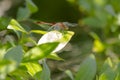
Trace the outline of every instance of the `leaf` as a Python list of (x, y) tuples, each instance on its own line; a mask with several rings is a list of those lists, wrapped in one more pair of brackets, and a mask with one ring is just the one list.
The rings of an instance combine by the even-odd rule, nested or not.
[(96, 72), (96, 63), (95, 58), (93, 54), (92, 54), (84, 61), (83, 62), (80, 66), (80, 67), (76, 75), (75, 80), (93, 80), (95, 76)]
[(116, 75), (115, 80), (120, 80), (120, 73), (117, 73), (117, 77)]
[(0, 47), (0, 59), (1, 61), (4, 57), (6, 51), (5, 47)]
[(94, 0), (95, 4), (95, 5), (103, 7), (101, 6), (104, 6), (105, 2), (104, 0), (103, 0)]
[(25, 30), (15, 19), (12, 19), (9, 24), (7, 28), (10, 29), (16, 30), (19, 31), (26, 33), (28, 32), (26, 31)]
[(106, 5), (105, 8), (106, 11), (113, 16), (116, 17), (116, 14), (112, 5), (108, 4), (110, 5)]
[(97, 40), (100, 40), (99, 36), (94, 32), (90, 32), (90, 36)]
[(24, 61), (30, 61), (35, 60), (39, 60), (48, 56), (48, 54), (49, 56), (51, 52), (57, 47), (59, 43), (58, 42), (54, 42), (52, 43), (47, 43), (39, 45), (38, 46), (33, 48), (30, 50), (25, 54), (25, 58)]
[(115, 71), (117, 74), (115, 80), (120, 80), (120, 62), (119, 64), (118, 62), (117, 67)]
[(39, 80), (51, 80), (50, 77), (50, 71), (44, 59), (43, 61), (43, 69), (40, 77), (41, 79)]
[(0, 60), (0, 80), (5, 80), (5, 78), (7, 74), (7, 73), (11, 72), (11, 69), (12, 71), (14, 67), (9, 67), (14, 65), (15, 64), (11, 61), (7, 60), (3, 59), (4, 60)]
[[(9, 74), (10, 76), (14, 76), (14, 78), (15, 80), (28, 80), (28, 79), (33, 79), (31, 75), (28, 75), (27, 69), (25, 65), (21, 64), (17, 69)], [(8, 78), (9, 77), (10, 79), (8, 79), (8, 80), (11, 80), (11, 77), (8, 76), (5, 77)], [(7, 80), (7, 79), (6, 79)]]
[(104, 63), (101, 69), (100, 74), (101, 74), (108, 69), (113, 67), (113, 64), (110, 58), (107, 58)]
[(63, 33), (59, 31), (51, 31), (47, 33), (42, 36), (38, 42), (38, 44), (41, 44), (51, 42), (60, 42), (60, 43), (57, 47), (52, 53), (54, 53), (58, 51), (59, 51), (66, 46), (66, 45), (70, 40), (74, 34), (74, 32), (70, 31), (63, 32)]
[(26, 2), (25, 7), (21, 7), (18, 9), (17, 16), (17, 20), (21, 21), (24, 20), (28, 19), (31, 15), (33, 13), (37, 12), (38, 10), (37, 6), (31, 1), (33, 0), (26, 0)]
[(29, 9), (25, 7), (25, 8), (20, 7), (18, 10), (17, 15), (17, 20), (18, 20), (20, 21), (25, 20), (29, 18), (31, 14), (29, 10), (27, 10)]
[(8, 42), (13, 46), (15, 46), (14, 40), (12, 36), (8, 35), (5, 37)]
[(11, 60), (9, 61), (14, 61), (16, 64), (17, 67), (19, 65), (21, 61), (23, 56), (22, 47), (21, 46), (17, 46), (15, 47), (11, 48), (13, 49), (7, 50), (9, 51), (5, 54), (4, 59)]
[(85, 18), (81, 21), (79, 22), (83, 24), (83, 25), (87, 25), (93, 28), (101, 28), (102, 26), (102, 24), (100, 20), (94, 17), (88, 17), (86, 18)]
[(94, 39), (93, 50), (92, 48), (93, 52), (100, 52), (104, 51), (105, 47), (104, 45), (100, 40), (96, 39), (95, 41)]
[(69, 76), (71, 80), (75, 80), (74, 79), (72, 72), (70, 70), (66, 70), (65, 73)]
[(42, 71), (42, 68), (39, 63), (34, 63), (36, 62), (32, 63), (28, 63), (30, 62), (26, 63), (25, 64), (26, 68), (27, 66), (28, 73), (32, 76), (36, 75), (38, 72)]
[(7, 29), (7, 27), (10, 21), (10, 18), (2, 17), (0, 17), (0, 31), (6, 29)]
[(93, 52), (100, 52), (104, 51), (105, 47), (105, 46), (101, 41), (97, 34), (93, 32), (90, 32), (90, 35), (94, 38), (93, 49), (92, 47)]
[(116, 75), (112, 68), (113, 67), (112, 62), (110, 58), (106, 58), (108, 59), (105, 61), (101, 70), (101, 74), (99, 78), (99, 80), (115, 80), (115, 75)]
[(110, 68), (106, 70), (100, 75), (99, 80), (115, 80), (115, 75), (116, 75), (111, 68)]
[(18, 46), (14, 47), (7, 51), (2, 61), (0, 61), (0, 76), (1, 74), (0, 79), (4, 79), (7, 74), (13, 71), (17, 68), (21, 61), (23, 56), (22, 47), (21, 46)]
[[(82, 8), (82, 10), (87, 11), (91, 11), (92, 9), (92, 0), (91, 2), (88, 0), (78, 0), (78, 5), (79, 3), (80, 8)], [(90, 3), (91, 3), (91, 4), (90, 5)]]
[(48, 33), (46, 31), (38, 30), (31, 30), (30, 32), (36, 33), (39, 34), (43, 34)]
[(53, 53), (47, 56), (47, 58), (48, 58), (56, 60), (65, 60), (63, 59), (56, 54), (57, 53)]
[(38, 11), (38, 9), (36, 5), (31, 1), (33, 0), (26, 0), (26, 3), (27, 7), (31, 13), (34, 13)]

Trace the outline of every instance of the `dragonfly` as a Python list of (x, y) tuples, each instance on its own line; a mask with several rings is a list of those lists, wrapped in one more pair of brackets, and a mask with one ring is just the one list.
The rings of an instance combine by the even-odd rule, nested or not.
[(42, 25), (46, 25), (50, 26), (48, 29), (48, 31), (55, 30), (67, 30), (71, 27), (75, 27), (79, 25), (76, 23), (63, 22), (51, 23), (44, 22), (40, 21), (42, 22), (38, 22), (36, 23)]

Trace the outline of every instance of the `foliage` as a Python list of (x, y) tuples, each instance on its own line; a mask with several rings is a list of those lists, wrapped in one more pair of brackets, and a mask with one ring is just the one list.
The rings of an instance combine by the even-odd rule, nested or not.
[[(52, 37), (53, 37), (53, 38), (52, 42), (47, 41), (43, 43), (42, 41), (37, 44), (33, 42), (35, 42), (33, 38), (32, 40), (32, 36), (29, 35), (33, 33), (30, 32), (32, 31), (28, 32), (14, 19), (11, 19), (11, 20), (7, 28), (14, 31), (11, 32), (14, 32), (17, 36), (17, 32), (19, 36), (17, 41), (15, 43), (12, 39), (9, 43), (10, 46), (8, 46), (7, 42), (5, 42), (7, 45), (1, 43), (1, 45), (9, 47), (7, 48), (5, 47), (0, 49), (2, 50), (0, 51), (5, 50), (3, 54), (2, 52), (1, 54), (3, 57), (0, 62), (1, 62), (0, 74), (1, 74), (0, 78), (3, 79), (5, 79), (10, 76), (6, 76), (8, 75), (13, 76), (13, 75), (11, 75), (9, 74), (17, 69), (19, 70), (19, 67), (23, 66), (26, 67), (26, 74), (27, 72), (31, 75), (29, 76), (36, 76), (33, 78), (37, 79), (44, 78), (42, 79), (46, 80), (50, 79), (50, 72), (44, 59), (48, 57), (52, 59), (52, 58), (57, 60), (61, 59), (56, 55), (52, 55), (56, 53), (53, 53), (53, 52), (55, 49), (60, 47), (60, 49), (59, 50), (63, 48), (64, 46), (59, 45), (62, 43), (61, 40), (65, 43), (65, 45), (67, 44), (73, 34), (68, 33), (71, 31), (67, 31), (64, 33), (57, 31), (51, 32), (53, 31), (47, 32), (43, 36), (43, 37), (49, 34), (50, 33), (54, 34), (58, 33), (57, 36), (61, 34), (61, 37), (59, 38), (55, 41), (54, 42), (54, 37), (52, 35), (48, 35)], [(43, 61), (43, 70), (39, 62), (40, 60)], [(41, 75), (41, 77), (36, 77), (37, 74)], [(48, 78), (44, 76), (46, 76), (46, 74), (49, 74)], [(28, 40), (26, 41), (24, 43), (24, 38)], [(43, 40), (44, 42), (45, 38), (49, 38), (47, 37), (45, 37), (44, 40)], [(14, 74), (17, 78), (18, 76)], [(30, 38), (31, 41), (29, 41)], [(26, 37), (27, 35), (27, 39)], [(28, 42), (28, 46), (27, 44)], [(33, 48), (30, 48), (31, 47)], [(29, 49), (26, 49), (27, 48)]]
[[(69, 68), (63, 72), (67, 73), (66, 74), (67, 78), (61, 78), (64, 80), (99, 80), (120, 80), (120, 64), (119, 57), (120, 49), (119, 51), (120, 43), (120, 32), (119, 34), (120, 25), (119, 0), (112, 1), (106, 0), (107, 1), (101, 0), (91, 0), (93, 1), (85, 0), (69, 0), (63, 1), (71, 6), (68, 10), (72, 9), (73, 11), (73, 6), (77, 11), (73, 13), (77, 15), (77, 18), (74, 15), (72, 19), (75, 18), (79, 25), (77, 27), (69, 28), (73, 31), (65, 30), (53, 30), (49, 31), (51, 26), (52, 25), (42, 25), (40, 24), (38, 25), (36, 15), (40, 15), (40, 13), (36, 13), (40, 9), (41, 9), (38, 5), (34, 4), (32, 0), (25, 0), (25, 5), (19, 7), (15, 18), (10, 17), (6, 16), (0, 17), (0, 80), (32, 80), (30, 79), (37, 80), (52, 80), (51, 76), (52, 72), (47, 64), (47, 60), (49, 59), (58, 60), (64, 60), (56, 53), (65, 47), (69, 41), (70, 41), (73, 47), (72, 48), (70, 53), (69, 50), (67, 55), (63, 50), (60, 55), (63, 53), (69, 57), (69, 61), (74, 63), (74, 59), (79, 59), (78, 62), (78, 66), (76, 71), (73, 70)], [(54, 0), (52, 0), (51, 3), (48, 2), (47, 4), (50, 4), (54, 3)], [(40, 0), (36, 0), (35, 3), (39, 3)], [(49, 11), (44, 14), (48, 13), (46, 14), (52, 13)], [(56, 19), (51, 19), (51, 20), (60, 21)], [(56, 2), (55, 6), (59, 6)], [(46, 2), (46, 0), (44, 0), (43, 3)], [(47, 18), (46, 21), (50, 21)], [(69, 20), (67, 21), (73, 21), (71, 20), (67, 19)], [(65, 8), (64, 6), (60, 5), (61, 6)], [(73, 57), (75, 56), (75, 58), (70, 58)], [(58, 14), (61, 15), (61, 13)], [(78, 16), (79, 13), (80, 16)], [(65, 12), (64, 15), (66, 14)], [(74, 51), (77, 50), (79, 51)]]

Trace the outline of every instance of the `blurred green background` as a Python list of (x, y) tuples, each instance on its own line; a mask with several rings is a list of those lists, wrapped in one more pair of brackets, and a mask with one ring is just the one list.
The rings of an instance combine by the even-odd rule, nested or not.
[[(99, 66), (97, 67), (100, 67), (106, 58), (109, 57), (112, 59), (113, 63), (115, 63), (119, 62), (120, 51), (119, 47), (120, 49), (120, 0), (32, 0), (36, 5), (38, 7), (38, 11), (36, 11), (31, 14), (27, 14), (26, 10), (21, 11), (21, 13), (19, 13), (19, 9), (25, 7), (25, 1), (23, 0), (7, 0), (6, 1), (11, 1), (11, 5), (7, 10), (3, 10), (4, 12), (2, 16), (17, 19), (21, 21), (24, 19), (17, 18), (19, 17), (19, 15), (24, 17), (24, 16), (28, 19), (30, 19), (48, 22), (66, 22), (76, 23), (80, 25), (73, 28), (71, 28), (69, 29), (75, 32), (75, 34), (70, 42), (63, 50), (59, 52), (61, 57), (65, 59), (65, 62), (59, 61), (61, 62), (49, 60), (48, 63), (50, 67), (52, 70), (52, 74), (53, 80), (65, 80), (66, 76), (59, 77), (61, 74), (62, 76), (64, 70), (69, 69), (75, 72), (78, 67), (80, 63), (88, 54), (93, 53), (96, 55), (96, 59), (98, 63)], [(26, 22), (31, 27), (34, 29), (34, 26), (33, 26)], [(2, 22), (1, 23), (2, 19), (0, 19), (0, 24), (2, 24), (4, 26)], [(6, 0), (3, 0), (1, 0), (0, 3), (1, 3)], [(3, 5), (4, 7), (6, 6), (4, 5)], [(7, 2), (5, 3), (8, 4)]]
[[(60, 21), (58, 22), (66, 21), (73, 22), (77, 22), (81, 15), (80, 14), (79, 9), (78, 11), (78, 6), (70, 3), (66, 0), (33, 0), (34, 4), (35, 3), (39, 10), (31, 16), (33, 19), (36, 19), (49, 22), (56, 22)], [(18, 5), (15, 5), (14, 4), (17, 4), (15, 3), (16, 1), (14, 2), (13, 7), (6, 13), (11, 16), (16, 17), (17, 10), (19, 7), (20, 6), (25, 6), (25, 1), (23, 0), (17, 0), (19, 1)], [(13, 1), (15, 0), (11, 0)]]

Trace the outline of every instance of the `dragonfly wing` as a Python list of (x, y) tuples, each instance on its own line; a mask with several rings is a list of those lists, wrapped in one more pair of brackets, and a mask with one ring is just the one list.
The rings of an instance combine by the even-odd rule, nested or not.
[(79, 24), (75, 23), (63, 22), (63, 24), (69, 27), (74, 27), (79, 26), (77, 25)]

